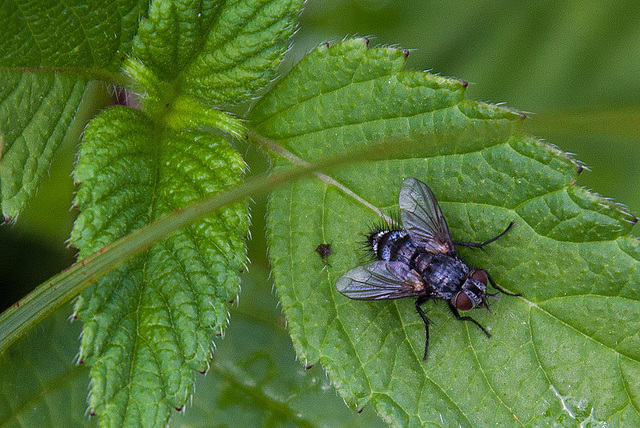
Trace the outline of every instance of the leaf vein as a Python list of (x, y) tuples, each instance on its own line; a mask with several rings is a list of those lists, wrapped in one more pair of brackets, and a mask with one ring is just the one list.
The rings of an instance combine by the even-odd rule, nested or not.
[(467, 335), (468, 343), (474, 358), (485, 383), (493, 394), (494, 398), (498, 400), (502, 405), (514, 418), (520, 426), (524, 426), (524, 425), (513, 411), (507, 404), (500, 396), (496, 389), (489, 379), (482, 364), (480, 359), (477, 354), (476, 350), (471, 340), (468, 323), (465, 323), (465, 330)]
[[(432, 114), (457, 107), (456, 103), (435, 106), (431, 109), (424, 109), (425, 106), (419, 111), (413, 113), (389, 111), (387, 116), (383, 116), (380, 111), (375, 111), (371, 118), (360, 119), (355, 117), (353, 122), (345, 122), (334, 124), (318, 129), (309, 130), (301, 127), (299, 132), (287, 134), (280, 134), (274, 137), (279, 140), (290, 139), (296, 137), (304, 136), (339, 128), (345, 128), (379, 122), (395, 120), (407, 120), (423, 115)], [(291, 110), (303, 109), (305, 104), (313, 102), (315, 98), (323, 97), (330, 94), (337, 97), (340, 94), (334, 94), (338, 91), (348, 87), (346, 86), (342, 88), (334, 88), (329, 91), (320, 93), (306, 100), (303, 100), (284, 109), (273, 113), (263, 121), (252, 122), (257, 130), (266, 123), (273, 122), (277, 122), (280, 116), (285, 114)], [(367, 80), (348, 84), (358, 86), (367, 84), (375, 80)]]
[(89, 46), (89, 50), (91, 54), (92, 61), (92, 65), (98, 64), (96, 58), (94, 49), (91, 43), (97, 39), (94, 37), (89, 37), (83, 24), (83, 20), (78, 16), (74, 9), (64, 2), (66, 0), (62, 0), (61, 3), (75, 18), (82, 33), (84, 41)]
[[(435, 387), (451, 404), (467, 422), (471, 427), (473, 425), (463, 410), (459, 407), (457, 402), (451, 397), (447, 393), (439, 384), (429, 377), (423, 363), (422, 358), (416, 350), (412, 339), (406, 329), (406, 323), (402, 322), (401, 325), (401, 329), (404, 335), (406, 344), (407, 342), (414, 356), (421, 368), (424, 376), (424, 382), (429, 381), (433, 387)], [(392, 306), (396, 312), (398, 318), (402, 319), (397, 303), (393, 302)]]
[(629, 383), (624, 373), (624, 369), (622, 368), (620, 354), (617, 359), (618, 367), (620, 374), (625, 393), (630, 403), (635, 410), (637, 414), (640, 414), (640, 408), (633, 398), (632, 399), (632, 394), (629, 387)]

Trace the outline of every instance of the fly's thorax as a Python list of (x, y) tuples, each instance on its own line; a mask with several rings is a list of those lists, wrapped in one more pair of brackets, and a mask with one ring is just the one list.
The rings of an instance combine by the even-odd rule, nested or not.
[(421, 273), (424, 280), (429, 286), (433, 290), (433, 294), (441, 298), (448, 299), (454, 296), (462, 287), (468, 276), (470, 270), (468, 266), (455, 257), (440, 253), (441, 254), (432, 254), (427, 265), (422, 262), (428, 258), (419, 255), (416, 259), (416, 270)]
[(369, 241), (375, 257), (380, 260), (395, 261), (400, 261), (408, 264), (411, 257), (416, 250), (407, 232), (395, 230), (385, 230), (383, 231), (374, 232), (369, 235)]

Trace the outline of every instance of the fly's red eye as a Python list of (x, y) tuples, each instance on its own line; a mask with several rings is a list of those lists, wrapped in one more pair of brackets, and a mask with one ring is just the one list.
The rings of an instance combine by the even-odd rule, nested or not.
[(487, 285), (488, 279), (486, 272), (483, 270), (474, 270), (471, 276), (471, 278), (485, 285)]
[(473, 307), (473, 303), (469, 297), (468, 298), (467, 294), (461, 291), (457, 295), (455, 301), (455, 305), (456, 309), (463, 311), (468, 311), (472, 309)]

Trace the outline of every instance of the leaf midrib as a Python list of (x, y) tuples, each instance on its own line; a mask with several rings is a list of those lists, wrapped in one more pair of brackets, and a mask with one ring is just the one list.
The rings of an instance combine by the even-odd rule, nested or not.
[[(131, 354), (131, 359), (128, 379), (126, 383), (128, 394), (125, 404), (123, 414), (123, 419), (125, 422), (128, 418), (129, 407), (132, 402), (132, 388), (134, 381), (134, 372), (135, 372), (139, 355), (140, 341), (143, 340), (139, 330), (140, 326), (140, 308), (145, 289), (148, 285), (147, 276), (147, 268), (149, 261), (149, 250), (142, 255), (144, 259), (142, 267), (142, 276), (140, 285), (138, 288), (138, 299), (135, 308), (135, 333), (133, 338), (134, 344)], [(158, 201), (158, 190), (160, 179), (160, 168), (161, 152), (164, 148), (164, 143), (162, 127), (153, 126), (154, 133), (153, 137), (146, 140), (149, 143), (155, 140), (162, 143), (153, 145), (148, 153), (153, 153), (154, 158), (153, 167), (153, 182), (149, 187), (153, 189), (153, 199), (150, 205), (148, 215), (148, 219), (155, 219), (155, 214), (157, 210), (156, 205)], [(163, 396), (166, 400), (167, 395), (163, 385)], [(155, 351), (150, 349), (151, 353), (155, 358)], [(160, 366), (156, 363), (156, 367), (160, 370)]]

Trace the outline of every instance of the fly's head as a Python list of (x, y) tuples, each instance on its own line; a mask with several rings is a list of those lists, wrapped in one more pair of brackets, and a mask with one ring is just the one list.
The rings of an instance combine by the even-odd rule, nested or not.
[(460, 291), (453, 296), (452, 301), (456, 309), (463, 311), (468, 311), (476, 307), (484, 307), (490, 312), (488, 304), (486, 300), (487, 293), (486, 293), (488, 278), (486, 271), (480, 269), (470, 271), (468, 276), (462, 286)]

